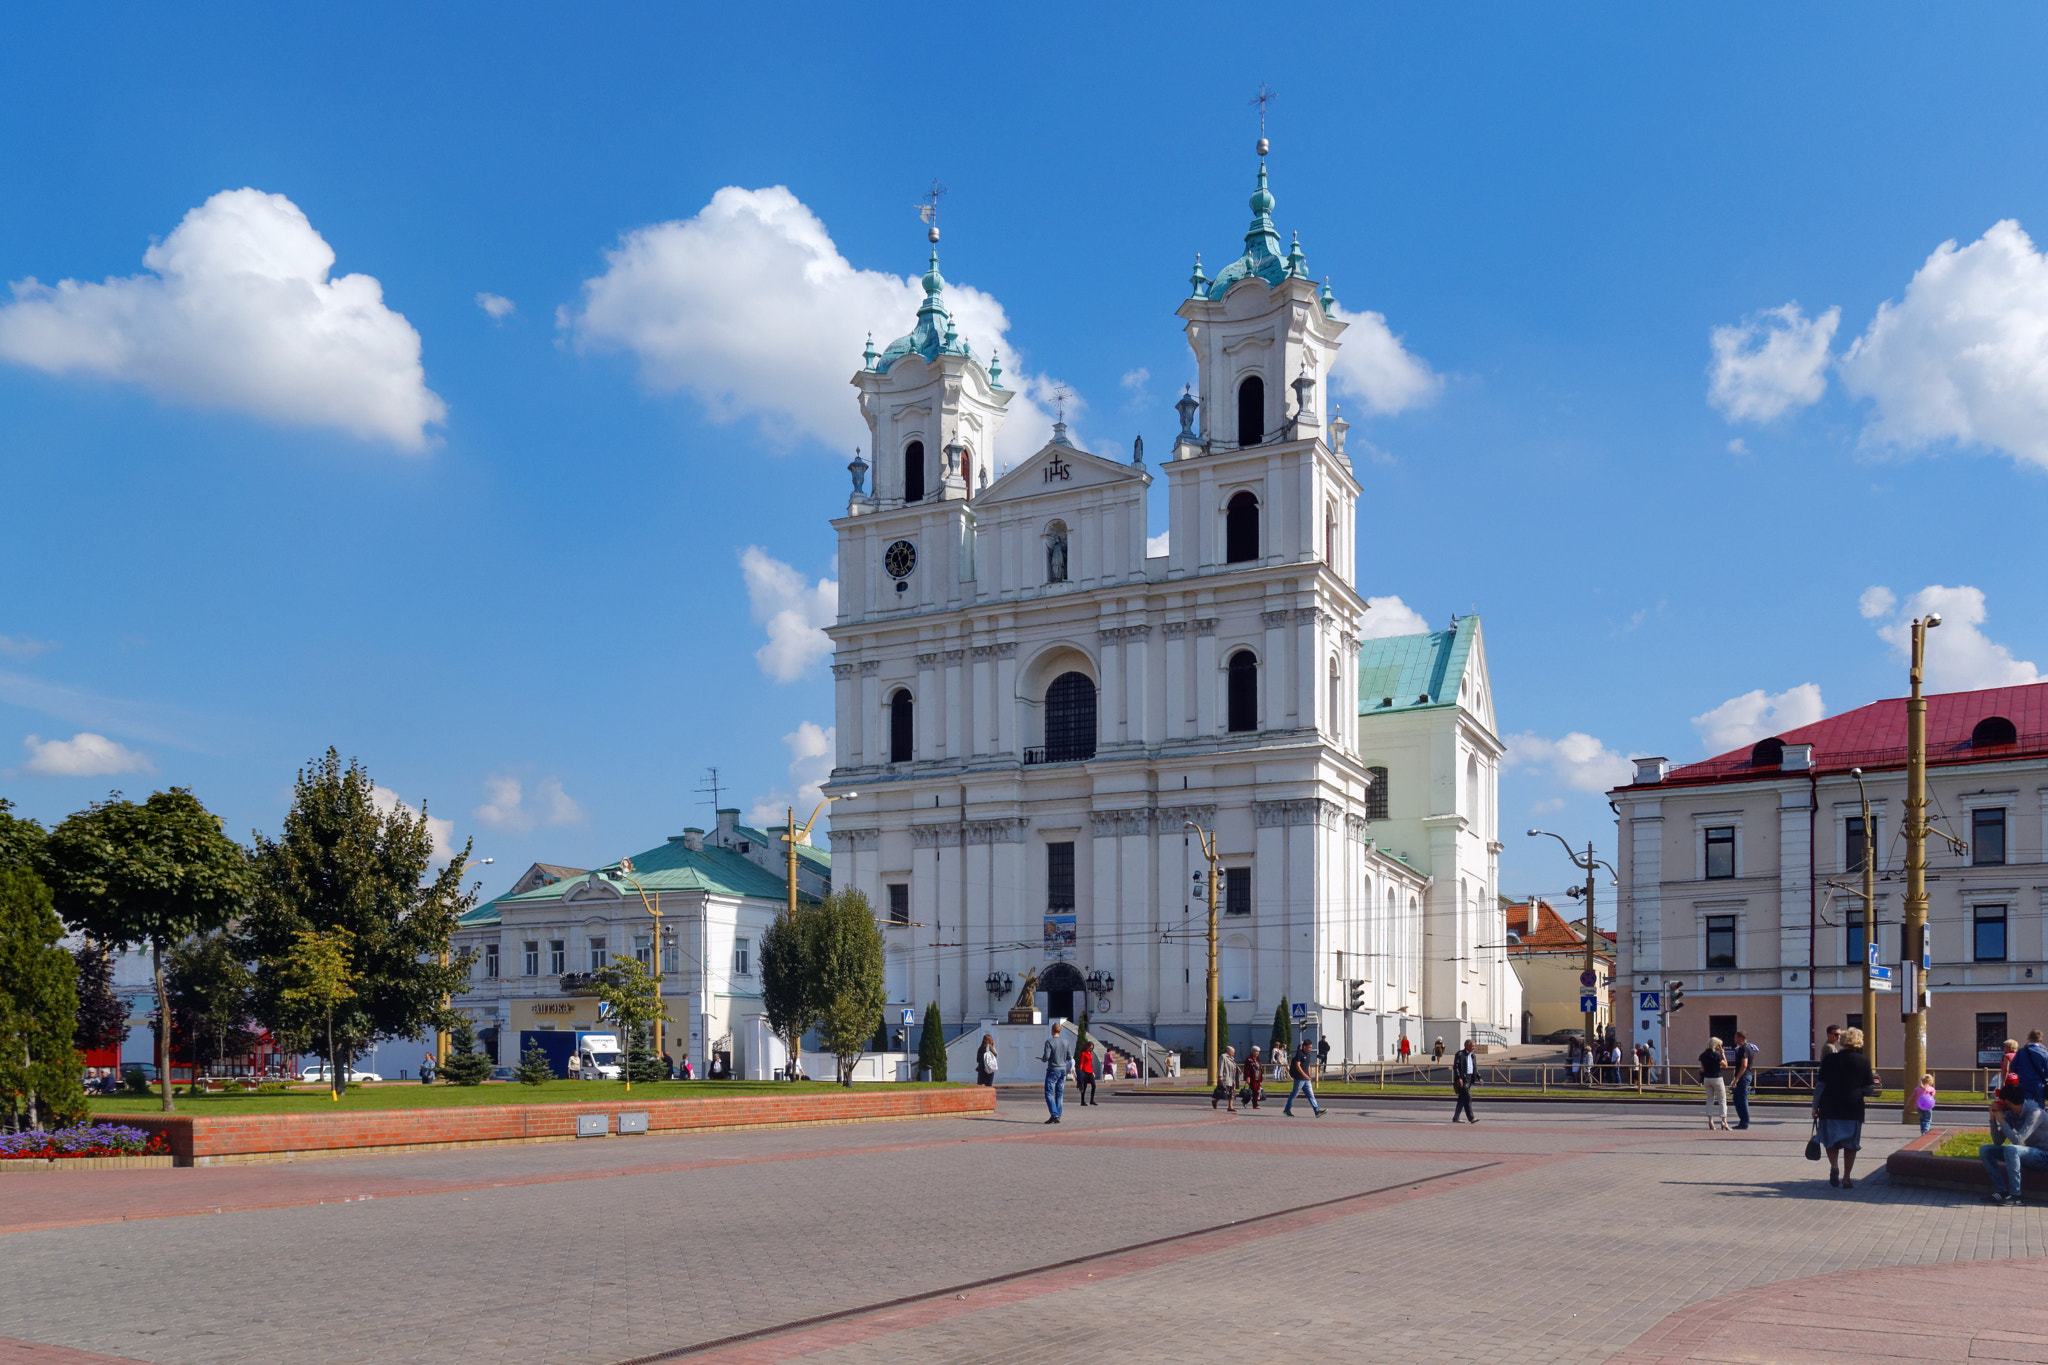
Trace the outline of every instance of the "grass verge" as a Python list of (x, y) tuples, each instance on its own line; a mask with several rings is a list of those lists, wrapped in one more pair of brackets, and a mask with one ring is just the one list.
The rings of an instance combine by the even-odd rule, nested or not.
[[(845, 1088), (830, 1082), (717, 1081), (636, 1082), (629, 1091), (618, 1081), (559, 1081), (535, 1087), (513, 1082), (492, 1082), (472, 1087), (391, 1082), (352, 1086), (338, 1102), (323, 1088), (309, 1087), (278, 1095), (213, 1093), (175, 1096), (176, 1113), (197, 1116), (214, 1116), (555, 1103), (613, 1103), (702, 1098), (728, 1098), (843, 1093)], [(161, 1094), (91, 1097), (90, 1109), (95, 1116), (161, 1113)], [(944, 1088), (942, 1084), (889, 1082), (855, 1086), (859, 1090)]]
[(1978, 1157), (1980, 1147), (1991, 1141), (1987, 1130), (1971, 1130), (1952, 1134), (1937, 1147), (1933, 1154), (1946, 1157), (1961, 1157), (1973, 1159)]

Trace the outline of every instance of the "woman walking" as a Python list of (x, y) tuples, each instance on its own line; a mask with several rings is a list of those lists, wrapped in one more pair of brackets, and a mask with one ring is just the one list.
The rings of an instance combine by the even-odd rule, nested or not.
[(1860, 1135), (1865, 1116), (1865, 1101), (1877, 1082), (1863, 1047), (1863, 1030), (1853, 1027), (1842, 1030), (1842, 1050), (1822, 1057), (1817, 1075), (1813, 1110), (1818, 1122), (1818, 1137), (1826, 1151), (1830, 1168), (1829, 1185), (1845, 1189), (1854, 1189), (1853, 1169), (1860, 1146)]
[(1730, 1131), (1728, 1120), (1728, 1094), (1723, 1070), (1725, 1063), (1722, 1039), (1710, 1038), (1708, 1047), (1700, 1054), (1699, 1060), (1707, 1114), (1707, 1126), (1711, 1132), (1717, 1127), (1723, 1131)]
[(1248, 1108), (1258, 1109), (1261, 1103), (1265, 1079), (1263, 1066), (1261, 1062), (1259, 1049), (1254, 1045), (1249, 1054), (1245, 1074)]
[(1096, 1051), (1091, 1041), (1077, 1052), (1075, 1061), (1076, 1067), (1077, 1101), (1082, 1107), (1097, 1102), (1092, 1099), (1096, 1088)]
[(1212, 1097), (1212, 1110), (1216, 1108), (1218, 1100), (1226, 1102), (1228, 1112), (1235, 1113), (1235, 1089), (1238, 1082), (1239, 1070), (1233, 1047), (1225, 1047), (1217, 1061), (1216, 1085)]
[(976, 1081), (979, 1086), (993, 1087), (997, 1068), (998, 1057), (992, 1035), (984, 1034), (976, 1058)]
[(1433, 1065), (1442, 1063), (1445, 1050), (1444, 1039), (1440, 1036), (1435, 1039), (1432, 1054)]

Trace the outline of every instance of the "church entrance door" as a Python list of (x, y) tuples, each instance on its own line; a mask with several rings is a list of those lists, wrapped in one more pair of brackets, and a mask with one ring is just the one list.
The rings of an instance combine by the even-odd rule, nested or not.
[(1085, 990), (1083, 978), (1075, 966), (1067, 961), (1049, 964), (1040, 977), (1040, 988), (1046, 996), (1046, 1019), (1057, 1019), (1076, 1020), (1075, 1003), (1076, 994)]

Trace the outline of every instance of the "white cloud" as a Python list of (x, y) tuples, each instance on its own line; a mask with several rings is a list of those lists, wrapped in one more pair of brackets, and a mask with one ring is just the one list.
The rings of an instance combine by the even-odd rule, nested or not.
[[(557, 318), (579, 347), (629, 352), (637, 359), (643, 384), (656, 391), (686, 391), (722, 422), (752, 417), (769, 437), (787, 443), (806, 437), (843, 449), (864, 441), (866, 431), (846, 381), (858, 369), (864, 339), (871, 334), (878, 349), (911, 329), (924, 294), (919, 279), (852, 267), (815, 214), (783, 186), (753, 190), (723, 187), (695, 217), (631, 229), (608, 254), (606, 272), (585, 282), (580, 306), (562, 309)], [(960, 333), (984, 360), (999, 349), (1006, 386), (1017, 390), (996, 445), (999, 464), (1041, 447), (1051, 432), (1042, 377), (1030, 376), (1008, 340), (1009, 319), (996, 299), (972, 287), (949, 283), (943, 297)]]
[(475, 301), (482, 311), (494, 320), (502, 320), (516, 311), (516, 303), (505, 297), (491, 292), (480, 292), (475, 295)]
[[(822, 784), (829, 776), (834, 765), (835, 729), (803, 721), (797, 730), (782, 737), (792, 756), (787, 770), (789, 787), (776, 789), (757, 801), (750, 812), (749, 822), (756, 825), (781, 825), (788, 819), (788, 809), (794, 805), (799, 823), (822, 801)], [(789, 795), (789, 788), (794, 788), (794, 796)]]
[(23, 658), (31, 658), (58, 647), (57, 643), (26, 637), (0, 636), (0, 654)]
[(1738, 326), (1718, 326), (1711, 330), (1710, 403), (1730, 421), (1770, 422), (1793, 408), (1816, 404), (1824, 394), (1832, 341), (1840, 322), (1840, 308), (1832, 308), (1809, 320), (1796, 301), (1746, 317)]
[(1156, 535), (1146, 537), (1146, 554), (1147, 558), (1167, 556), (1170, 551), (1170, 531), (1163, 531)]
[(832, 651), (831, 642), (822, 629), (837, 617), (837, 585), (835, 580), (821, 579), (812, 587), (793, 567), (750, 545), (740, 555), (754, 620), (766, 628), (768, 640), (754, 655), (764, 674), (782, 683), (795, 680)]
[(1572, 732), (1555, 741), (1527, 732), (1507, 737), (1507, 752), (1502, 762), (1503, 768), (1524, 767), (1547, 769), (1554, 780), (1573, 790), (1601, 792), (1632, 780), (1633, 766), (1628, 758), (1607, 748), (1600, 740), (1582, 732)]
[[(1948, 692), (2033, 684), (2044, 680), (2034, 663), (2015, 659), (2009, 648), (1988, 638), (1981, 629), (1988, 616), (1984, 593), (1972, 586), (1948, 587), (1933, 584), (1908, 597), (1892, 619), (1878, 628), (1879, 636), (1893, 646), (1900, 661), (1910, 660), (1910, 622), (1931, 612), (1942, 616), (1942, 624), (1927, 633), (1925, 681), (1929, 691)], [(1869, 610), (1881, 601), (1888, 611), (1895, 600), (1888, 589), (1873, 586), (1861, 596), (1863, 616), (1873, 620), (1886, 614)]]
[(1872, 586), (1864, 591), (1859, 598), (1859, 612), (1864, 619), (1876, 619), (1890, 614), (1896, 605), (1896, 595), (1889, 589), (1882, 586)]
[(68, 740), (44, 740), (31, 733), (23, 742), (30, 756), (20, 771), (28, 775), (65, 777), (101, 776), (132, 772), (148, 773), (156, 770), (146, 756), (96, 733), (80, 732)]
[(1138, 367), (1126, 372), (1120, 379), (1120, 385), (1127, 390), (1138, 393), (1143, 391), (1151, 376), (1149, 370), (1143, 367)]
[(1355, 314), (1339, 306), (1334, 315), (1350, 325), (1330, 370), (1330, 383), (1337, 394), (1356, 396), (1364, 402), (1369, 413), (1387, 415), (1432, 403), (1441, 391), (1443, 381), (1424, 360), (1405, 349), (1400, 339), (1391, 332), (1383, 315), (1373, 310)]
[(563, 826), (584, 824), (587, 817), (581, 806), (568, 796), (559, 778), (545, 777), (535, 784), (529, 800), (520, 779), (507, 774), (498, 774), (485, 778), (486, 803), (472, 811), (478, 820), (491, 828), (515, 832), (529, 831), (537, 825)]
[[(454, 828), (452, 820), (427, 816), (426, 822), (432, 840), (432, 856), (445, 862), (458, 856), (462, 850), (454, 841)], [(397, 793), (380, 785), (372, 787), (371, 799), (375, 810), (388, 817), (394, 810), (403, 809), (408, 815), (418, 818), (420, 811), (402, 800)]]
[(1902, 302), (1883, 304), (1867, 330), (1849, 349), (1840, 365), (1845, 385), (1853, 394), (1873, 400), (1877, 415), (1864, 434), (1870, 439), (1912, 449), (1947, 440), (1998, 448), (2032, 463), (2048, 465), (2048, 263), (2016, 221), (2005, 219), (1965, 248), (1950, 239), (1936, 249), (1909, 283)]
[(1407, 606), (1399, 596), (1368, 597), (1369, 610), (1365, 616), (1361, 635), (1361, 639), (1374, 639), (1415, 634), (1428, 633), (1430, 628), (1422, 616)]
[(445, 404), (425, 386), (419, 335), (403, 316), (384, 306), (380, 282), (360, 273), (329, 279), (336, 255), (295, 204), (285, 197), (246, 188), (216, 193), (142, 257), (148, 272), (97, 284), (66, 279), (53, 288), (29, 278), (12, 284), (15, 302), (0, 307), (0, 358), (59, 375), (91, 374), (136, 384), (168, 400), (241, 412), (280, 422), (334, 428), (417, 452), (428, 448), (427, 427), (445, 420)]
[(1737, 696), (1691, 720), (1710, 754), (1718, 754), (1819, 721), (1826, 713), (1819, 686), (1808, 682), (1774, 695), (1759, 689)]
[(1730, 440), (1726, 443), (1726, 450), (1728, 454), (1740, 456), (1750, 454), (1744, 438), (1737, 437)]

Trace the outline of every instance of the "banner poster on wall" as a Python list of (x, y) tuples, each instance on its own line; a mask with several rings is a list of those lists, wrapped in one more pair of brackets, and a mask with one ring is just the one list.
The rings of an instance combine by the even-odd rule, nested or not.
[(1073, 952), (1077, 943), (1077, 915), (1070, 914), (1049, 914), (1044, 917), (1044, 947), (1047, 954), (1062, 955)]

